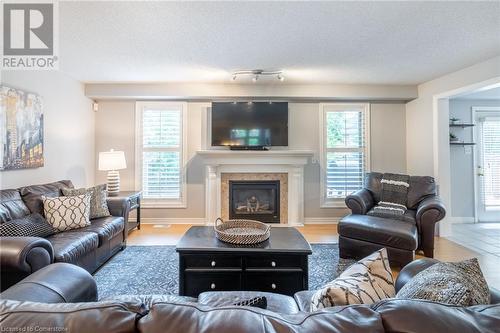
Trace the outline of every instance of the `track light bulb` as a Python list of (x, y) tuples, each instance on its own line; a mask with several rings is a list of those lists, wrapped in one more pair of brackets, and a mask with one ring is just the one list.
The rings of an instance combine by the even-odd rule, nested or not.
[(256, 75), (252, 78), (252, 80), (254, 83), (257, 82), (257, 81), (259, 77), (260, 76)]
[(237, 76), (235, 73), (232, 77), (232, 79), (234, 82), (237, 78)]
[(283, 78), (285, 77), (280, 74), (278, 74), (277, 77), (279, 81), (283, 82), (285, 78)]

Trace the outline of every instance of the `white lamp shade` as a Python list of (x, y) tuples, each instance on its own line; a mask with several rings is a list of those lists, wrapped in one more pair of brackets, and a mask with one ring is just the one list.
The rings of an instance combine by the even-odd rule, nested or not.
[(99, 155), (98, 169), (102, 171), (116, 170), (125, 169), (126, 167), (126, 163), (125, 156), (123, 151), (116, 151), (112, 150), (107, 152), (100, 152)]

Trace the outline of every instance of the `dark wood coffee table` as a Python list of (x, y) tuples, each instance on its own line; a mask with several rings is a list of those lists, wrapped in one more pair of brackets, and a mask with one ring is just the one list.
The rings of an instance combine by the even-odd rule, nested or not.
[(271, 229), (271, 236), (267, 241), (251, 246), (239, 246), (219, 241), (216, 237), (213, 227), (195, 226), (189, 229), (176, 246), (176, 250), (179, 254), (179, 295), (196, 297), (201, 293), (207, 291), (221, 291), (242, 290), (265, 291), (291, 295), (298, 291), (308, 289), (308, 257), (312, 252), (310, 245), (297, 229), (289, 227), (276, 227)]

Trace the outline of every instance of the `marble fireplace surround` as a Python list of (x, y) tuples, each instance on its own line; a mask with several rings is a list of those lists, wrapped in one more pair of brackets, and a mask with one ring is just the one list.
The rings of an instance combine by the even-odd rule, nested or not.
[[(304, 224), (304, 167), (313, 155), (313, 151), (297, 150), (244, 151), (217, 150), (200, 150), (196, 153), (202, 157), (205, 168), (206, 214), (207, 224), (212, 225), (217, 217), (228, 218), (228, 180), (280, 180), (280, 208), (281, 226), (295, 226)], [(283, 188), (286, 188), (286, 194), (283, 193)], [(282, 210), (286, 206), (286, 213)]]
[(221, 216), (223, 220), (229, 219), (229, 180), (237, 180), (252, 181), (256, 180), (263, 181), (261, 180), (280, 181), (280, 186), (279, 196), (280, 200), (280, 223), (287, 223), (284, 221), (288, 221), (288, 173), (221, 173)]

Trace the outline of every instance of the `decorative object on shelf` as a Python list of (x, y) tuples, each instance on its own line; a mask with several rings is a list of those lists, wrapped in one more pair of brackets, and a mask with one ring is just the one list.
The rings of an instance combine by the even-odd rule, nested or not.
[(107, 191), (109, 196), (117, 196), (120, 191), (120, 181), (119, 170), (126, 168), (126, 163), (125, 156), (123, 151), (115, 151), (112, 149), (108, 152), (99, 152), (99, 162), (98, 169), (102, 171), (108, 171), (107, 180)]
[(263, 76), (275, 76), (277, 80), (283, 82), (284, 80), (283, 72), (280, 70), (270, 70), (254, 69), (252, 70), (241, 70), (233, 72), (232, 76), (232, 80), (235, 81), (238, 77), (239, 76), (251, 76), (252, 78), (252, 82), (257, 82), (260, 77)]
[(2, 85), (0, 88), (0, 113), (5, 118), (0, 120), (0, 129), (2, 145), (3, 157), (0, 161), (0, 170), (9, 170), (44, 167), (44, 140), (43, 111), (42, 98), (40, 95), (8, 87)]
[(450, 118), (450, 124), (455, 124), (459, 122), (460, 120), (459, 118), (453, 117), (454, 118)]
[(270, 237), (270, 226), (258, 221), (241, 219), (236, 219), (224, 221), (220, 218), (216, 218), (214, 227), (217, 238), (222, 241), (234, 244), (244, 245), (260, 243), (266, 240)]
[(457, 136), (452, 133), (449, 134), (450, 140), (450, 142), (459, 142), (459, 140)]

